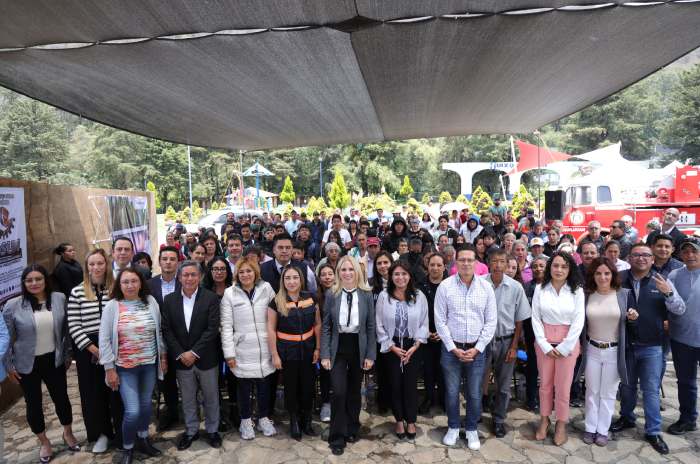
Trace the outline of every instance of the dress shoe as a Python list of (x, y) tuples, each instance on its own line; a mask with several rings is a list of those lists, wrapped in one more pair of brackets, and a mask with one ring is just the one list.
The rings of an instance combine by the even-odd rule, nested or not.
[(209, 433), (207, 436), (207, 440), (212, 448), (220, 448), (222, 445), (222, 439), (218, 432), (217, 434), (216, 432), (214, 433)]
[(416, 437), (417, 433), (417, 429), (415, 426), (415, 424), (412, 424), (414, 429), (414, 432), (409, 432), (408, 429), (408, 425), (406, 428), (406, 438), (409, 440), (414, 440)]
[(682, 422), (679, 420), (669, 426), (667, 430), (669, 434), (678, 435), (682, 435), (688, 432), (695, 431), (697, 428), (696, 423), (692, 422)]
[(292, 438), (296, 440), (300, 441), (302, 437), (302, 432), (299, 423), (299, 418), (297, 414), (290, 414), (290, 427), (289, 425), (291, 439)]
[(664, 455), (669, 453), (669, 449), (667, 445), (661, 436), (662, 435), (645, 435), (645, 440), (660, 454)]
[(134, 458), (133, 454), (134, 452), (133, 448), (128, 450), (124, 450), (122, 453), (121, 457), (120, 464), (131, 464), (134, 462)]
[(318, 432), (313, 428), (311, 414), (309, 413), (302, 414), (301, 424), (300, 424), (303, 434), (310, 436), (317, 436)]
[(575, 408), (581, 408), (583, 405), (583, 403), (581, 399), (575, 398), (570, 400), (570, 407)]
[(346, 438), (346, 442), (351, 443), (356, 443), (359, 439), (357, 434), (349, 434)]
[(137, 437), (135, 444), (135, 450), (150, 457), (156, 457), (161, 455), (163, 453), (159, 449), (155, 448), (150, 442), (148, 437), (143, 438)]
[(177, 415), (170, 413), (161, 414), (157, 428), (158, 432), (166, 431), (170, 429), (177, 424), (178, 420)]
[(618, 420), (613, 423), (610, 427), (610, 431), (616, 433), (622, 431), (626, 429), (631, 429), (636, 427), (636, 424), (622, 417), (621, 416)]
[(419, 414), (427, 414), (430, 410), (432, 403), (429, 398), (426, 398), (419, 406), (418, 410)]
[(199, 439), (199, 433), (195, 433), (195, 434), (191, 436), (186, 433), (183, 433), (178, 441), (177, 446), (178, 450), (185, 450), (189, 448), (193, 442)]
[(506, 432), (505, 425), (502, 423), (495, 423), (493, 428), (494, 434), (497, 438), (502, 438), (506, 436)]
[(343, 455), (344, 451), (344, 447), (336, 446), (331, 446), (330, 449), (331, 447), (332, 454), (338, 456)]

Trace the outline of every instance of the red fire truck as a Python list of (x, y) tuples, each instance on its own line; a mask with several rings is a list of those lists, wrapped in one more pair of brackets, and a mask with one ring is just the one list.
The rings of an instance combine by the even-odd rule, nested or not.
[(570, 233), (577, 239), (587, 231), (587, 224), (594, 220), (599, 221), (604, 231), (607, 231), (612, 222), (628, 215), (632, 218), (635, 226), (639, 231), (641, 237), (645, 235), (646, 224), (653, 219), (662, 224), (664, 210), (672, 207), (680, 210), (680, 218), (676, 226), (687, 234), (692, 235), (700, 230), (700, 166), (676, 165), (663, 170), (648, 170), (626, 168), (622, 166), (612, 166), (570, 182), (561, 189), (546, 192), (545, 203), (545, 217), (548, 223), (559, 220), (563, 223), (562, 233)]

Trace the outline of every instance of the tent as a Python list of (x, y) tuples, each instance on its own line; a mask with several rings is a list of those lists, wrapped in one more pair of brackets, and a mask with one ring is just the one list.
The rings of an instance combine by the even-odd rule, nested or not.
[(548, 165), (559, 161), (563, 161), (571, 158), (571, 155), (551, 150), (546, 147), (539, 147), (520, 140), (516, 140), (520, 154), (520, 158), (517, 165), (508, 175), (533, 169), (542, 168)]
[(693, 0), (630, 1), (620, 0), (281, 0), (221, 0), (202, 2), (191, 0), (0, 0), (0, 85), (90, 119), (155, 138), (196, 145), (237, 149), (254, 149), (484, 133), (524, 133), (572, 113), (618, 91), (700, 46), (700, 2)]

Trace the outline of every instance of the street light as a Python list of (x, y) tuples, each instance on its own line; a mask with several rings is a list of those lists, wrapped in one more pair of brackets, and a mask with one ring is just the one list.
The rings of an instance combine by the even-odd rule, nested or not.
[(188, 172), (189, 194), (189, 207), (190, 211), (189, 216), (190, 223), (192, 223), (192, 213), (193, 215), (192, 207), (193, 203), (192, 196), (192, 185), (191, 162), (191, 152), (189, 144), (187, 147), (188, 167)]

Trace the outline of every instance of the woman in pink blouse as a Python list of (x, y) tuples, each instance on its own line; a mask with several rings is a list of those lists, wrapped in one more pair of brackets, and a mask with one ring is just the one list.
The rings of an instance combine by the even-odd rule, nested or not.
[(585, 323), (585, 298), (574, 260), (567, 252), (556, 252), (547, 263), (543, 282), (535, 288), (532, 304), (532, 326), (536, 341), (535, 347), (540, 378), (540, 386), (539, 390), (541, 421), (536, 434), (536, 440), (544, 440), (548, 432), (552, 410), (556, 409), (556, 424), (554, 442), (558, 447), (567, 441), (566, 425), (569, 419), (569, 395), (577, 358), (580, 352), (579, 337)]

